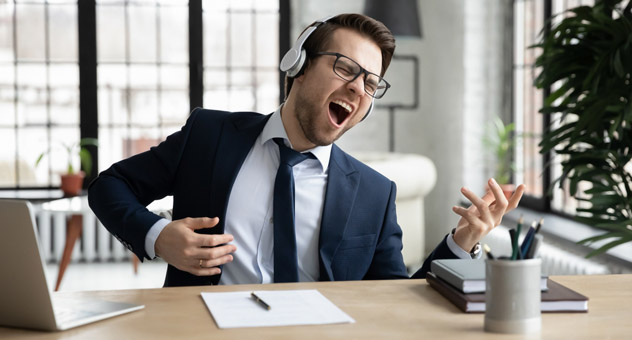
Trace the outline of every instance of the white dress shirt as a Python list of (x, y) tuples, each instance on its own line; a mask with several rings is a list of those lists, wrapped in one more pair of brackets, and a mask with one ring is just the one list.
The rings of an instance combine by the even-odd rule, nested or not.
[[(229, 197), (225, 222), (225, 233), (234, 235), (233, 243), (238, 248), (233, 255), (233, 261), (224, 265), (219, 284), (245, 284), (272, 283), (274, 276), (274, 259), (273, 218), (272, 214), (274, 183), (280, 160), (279, 150), (273, 138), (283, 138), (286, 145), (291, 146), (283, 125), (279, 107), (271, 116), (246, 158), (235, 180)], [(317, 281), (319, 277), (319, 265), (318, 244), (328, 173), (328, 167), (331, 151), (331, 145), (314, 148), (305, 152), (312, 152), (316, 159), (308, 159), (292, 167), (295, 184), (295, 222), (299, 281)], [(170, 221), (162, 218), (152, 226), (145, 239), (145, 250), (150, 258), (155, 258), (155, 241), (162, 230)], [(471, 258), (470, 254), (459, 247), (449, 234), (447, 242), (451, 251), (460, 258)]]

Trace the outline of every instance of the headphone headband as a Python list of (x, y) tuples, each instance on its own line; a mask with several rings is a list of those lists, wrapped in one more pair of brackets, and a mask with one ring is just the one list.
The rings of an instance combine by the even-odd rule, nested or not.
[(329, 16), (316, 21), (305, 30), (297, 40), (293, 46), (284, 56), (280, 64), (280, 70), (286, 73), (287, 77), (293, 78), (300, 74), (305, 64), (306, 57), (306, 53), (303, 47), (303, 45), (312, 33), (321, 25), (333, 17), (334, 16)]

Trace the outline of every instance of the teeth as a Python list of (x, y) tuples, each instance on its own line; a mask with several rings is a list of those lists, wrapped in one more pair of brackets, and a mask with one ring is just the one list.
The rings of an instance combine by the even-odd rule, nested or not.
[(333, 101), (334, 103), (339, 105), (344, 108), (347, 112), (351, 112), (351, 106), (341, 101), (335, 100), (337, 101)]

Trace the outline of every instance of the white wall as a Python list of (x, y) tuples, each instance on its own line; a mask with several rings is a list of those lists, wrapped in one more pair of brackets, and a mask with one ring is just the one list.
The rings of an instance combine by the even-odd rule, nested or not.
[[(424, 154), (436, 164), (438, 175), (437, 184), (426, 200), (426, 251), (431, 251), (447, 232), (455, 226), (459, 217), (450, 211), (452, 206), (462, 201), (460, 187), (466, 184), (478, 192), (482, 191), (486, 170), (481, 157), (481, 127), (489, 115), (498, 113), (496, 92), (500, 88), (498, 74), (499, 70), (498, 41), (488, 38), (489, 34), (499, 35), (498, 6), (494, 0), (463, 1), (459, 0), (420, 0), (418, 4), (423, 33), (423, 39), (397, 39), (396, 55), (417, 55), (420, 65), (420, 102), (417, 110), (400, 110), (396, 112), (395, 137), (395, 152)], [(371, 117), (348, 132), (337, 144), (349, 152), (368, 150), (375, 151), (388, 151), (388, 113), (384, 110), (375, 110)], [(347, 12), (362, 12), (364, 0), (337, 1), (329, 0), (293, 0), (292, 5), (292, 39), (296, 38), (302, 29), (316, 19), (329, 15)], [(401, 67), (389, 69), (385, 76), (393, 86), (384, 99), (390, 102), (400, 99), (405, 102), (410, 102), (412, 78), (409, 71)]]

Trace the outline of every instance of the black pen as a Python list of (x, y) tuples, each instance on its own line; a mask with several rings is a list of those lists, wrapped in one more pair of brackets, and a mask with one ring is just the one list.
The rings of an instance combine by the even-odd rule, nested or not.
[(537, 225), (535, 229), (536, 234), (537, 233), (539, 232), (541, 227), (543, 223), (543, 218), (541, 218)]
[(269, 305), (255, 294), (254, 292), (251, 292), (251, 297), (259, 304), (263, 307), (268, 310), (271, 310), (271, 306)]

